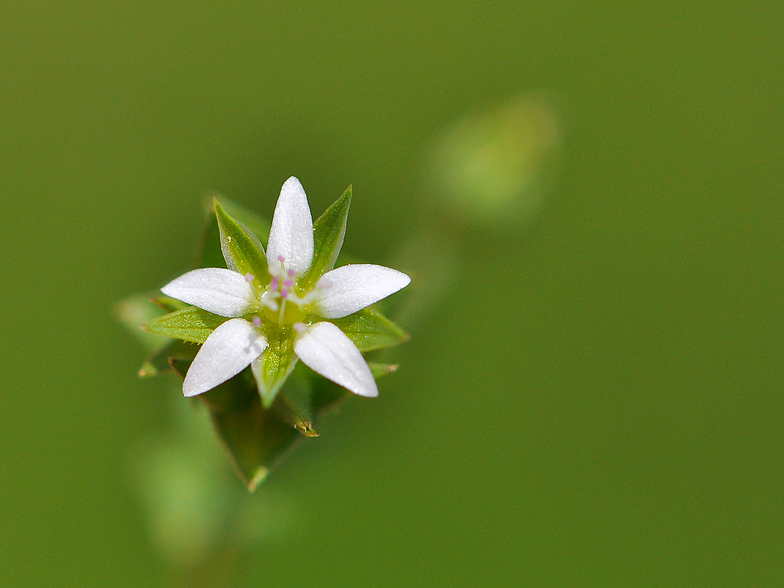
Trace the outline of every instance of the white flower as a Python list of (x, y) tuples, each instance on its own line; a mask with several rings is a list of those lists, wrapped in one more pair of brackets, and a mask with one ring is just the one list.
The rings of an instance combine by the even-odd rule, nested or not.
[[(360, 264), (331, 269), (342, 241), (342, 235), (325, 273), (311, 286), (314, 276), (306, 277), (314, 259), (314, 236), (312, 219), (305, 191), (298, 180), (292, 176), (284, 184), (274, 212), (266, 255), (268, 276), (239, 273), (237, 264), (224, 245), (223, 252), (229, 269), (209, 268), (190, 271), (161, 288), (163, 294), (229, 319), (215, 329), (205, 341), (188, 370), (183, 386), (184, 395), (190, 397), (206, 392), (229, 379), (250, 365), (264, 397), (265, 384), (261, 375), (265, 352), (274, 340), (276, 345), (291, 344), (294, 355), (272, 389), (265, 390), (270, 401), (298, 359), (319, 374), (360, 396), (375, 397), (378, 393), (374, 378), (359, 349), (336, 325), (321, 319), (338, 319), (357, 312), (403, 288), (411, 282), (407, 275), (396, 270), (376, 265)], [(263, 256), (263, 247), (251, 233), (251, 238)]]

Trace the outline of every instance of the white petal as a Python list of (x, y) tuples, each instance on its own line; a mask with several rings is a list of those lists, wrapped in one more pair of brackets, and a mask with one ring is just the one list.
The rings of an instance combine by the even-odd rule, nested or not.
[(190, 271), (177, 278), (160, 289), (166, 295), (224, 317), (238, 317), (253, 311), (258, 304), (251, 287), (241, 274), (227, 269), (215, 268), (204, 268)]
[(183, 384), (183, 393), (187, 398), (207, 391), (224, 382), (240, 372), (262, 353), (267, 346), (267, 339), (245, 319), (232, 319), (222, 324), (207, 338), (190, 366)]
[(367, 397), (376, 397), (378, 392), (374, 378), (365, 360), (356, 346), (337, 326), (327, 322), (320, 322), (310, 327), (294, 340), (294, 351), (305, 364), (316, 372), (356, 394)]
[(314, 248), (313, 223), (305, 191), (297, 178), (291, 177), (283, 185), (275, 210), (271, 227), (267, 251), (268, 266), (273, 267), (280, 265), (279, 257), (283, 256), (286, 269), (293, 269), (298, 276), (309, 270), (313, 258)]
[(410, 277), (403, 273), (393, 269), (381, 266), (368, 264), (342, 266), (323, 275), (315, 285), (320, 291), (314, 306), (316, 314), (328, 318), (341, 318), (358, 311), (398, 291), (410, 283)]

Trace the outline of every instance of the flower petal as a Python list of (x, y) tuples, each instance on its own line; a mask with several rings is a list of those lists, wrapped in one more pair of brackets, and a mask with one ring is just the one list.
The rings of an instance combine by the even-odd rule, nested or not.
[(267, 249), (267, 258), (270, 268), (280, 265), (279, 257), (283, 257), (286, 268), (291, 269), (299, 276), (308, 270), (312, 262), (314, 251), (313, 223), (305, 191), (297, 178), (291, 177), (284, 183), (274, 212)]
[(326, 318), (342, 318), (360, 310), (398, 291), (410, 283), (410, 277), (403, 273), (393, 269), (381, 266), (368, 264), (342, 266), (323, 275), (316, 284), (316, 288), (320, 290), (319, 295), (314, 304), (315, 313)]
[(298, 357), (309, 367), (319, 374), (358, 395), (368, 397), (377, 397), (378, 391), (373, 376), (365, 360), (357, 348), (339, 328), (329, 322), (320, 322), (310, 327), (294, 340), (294, 350)]
[(212, 389), (240, 372), (262, 353), (267, 346), (267, 339), (245, 319), (233, 319), (224, 323), (213, 332), (204, 343), (190, 366), (183, 384), (183, 392), (186, 397), (194, 396)]
[(238, 317), (253, 311), (257, 303), (251, 287), (241, 274), (227, 269), (217, 268), (204, 268), (190, 271), (177, 278), (160, 289), (166, 295), (224, 317)]

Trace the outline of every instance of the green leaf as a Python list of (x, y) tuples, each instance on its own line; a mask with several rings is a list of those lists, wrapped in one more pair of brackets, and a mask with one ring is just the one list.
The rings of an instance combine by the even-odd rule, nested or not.
[(391, 347), (408, 340), (409, 336), (395, 324), (375, 309), (369, 307), (343, 318), (329, 320), (342, 330), (362, 352)]
[(296, 381), (300, 386), (306, 383), (302, 378), (290, 377), (283, 389), (277, 396), (272, 406), (272, 408), (280, 419), (288, 424), (307, 437), (315, 437), (320, 436), (313, 427), (313, 421), (310, 411), (310, 390), (302, 395), (290, 393), (291, 384)]
[[(225, 267), (225, 261), (221, 251), (220, 235), (212, 197), (205, 203), (206, 223), (201, 238), (196, 257), (196, 267)], [(266, 246), (269, 234), (270, 224), (266, 219), (252, 212), (227, 198), (221, 196), (221, 205), (228, 214), (250, 230), (254, 234), (258, 237), (262, 247)]]
[(221, 205), (226, 212), (238, 222), (248, 228), (259, 240), (264, 248), (266, 248), (271, 225), (267, 219), (246, 208), (230, 199), (222, 197), (220, 199)]
[(293, 349), (293, 338), (275, 329), (271, 329), (268, 334), (268, 346), (263, 353), (259, 361), (254, 361), (251, 366), (265, 410), (271, 406), (278, 392), (297, 362)]
[(227, 319), (196, 307), (189, 307), (154, 319), (148, 322), (144, 329), (149, 332), (176, 338), (195, 343), (202, 344), (215, 329)]
[(390, 364), (375, 362), (368, 362), (368, 365), (374, 378), (377, 380), (385, 376), (395, 372), (399, 368), (399, 364)]
[(186, 303), (167, 296), (160, 295), (150, 298), (150, 302), (158, 307), (168, 313), (183, 309), (189, 307)]
[(220, 239), (220, 233), (215, 216), (213, 214), (208, 219), (203, 231), (196, 256), (195, 266), (200, 268), (215, 267), (219, 268), (226, 267), (226, 263), (222, 253)]
[[(252, 376), (249, 370), (245, 370), (233, 378), (211, 390), (197, 397), (207, 408), (217, 433), (231, 457), (239, 474), (251, 492), (262, 482), (272, 467), (291, 444), (297, 439), (301, 437), (293, 427), (279, 418), (275, 411), (267, 410), (263, 407)], [(173, 367), (183, 377), (189, 366), (189, 361), (174, 360)]]
[(319, 415), (323, 414), (338, 407), (342, 402), (353, 395), (353, 394), (342, 387), (314, 373), (311, 382), (312, 389), (311, 402), (312, 410), (314, 414)]
[(340, 198), (335, 201), (314, 223), (314, 241), (315, 245), (313, 261), (308, 272), (299, 283), (305, 289), (309, 289), (318, 279), (323, 274), (333, 269), (343, 243), (346, 229), (347, 218), (352, 198), (352, 186), (349, 186)]
[(256, 287), (267, 284), (270, 278), (268, 273), (266, 256), (259, 240), (248, 228), (228, 214), (216, 199), (214, 203), (216, 217), (220, 234), (221, 250), (228, 266), (244, 275), (250, 273), (255, 277), (254, 283)]

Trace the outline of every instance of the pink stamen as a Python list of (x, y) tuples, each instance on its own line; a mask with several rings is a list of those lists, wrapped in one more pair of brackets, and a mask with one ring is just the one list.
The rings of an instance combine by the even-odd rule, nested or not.
[(274, 277), (270, 284), (270, 289), (274, 291), (278, 289), (279, 283), (279, 279), (276, 275), (276, 277)]
[(278, 261), (282, 263), (285, 261), (285, 257), (283, 255), (279, 255), (278, 257)]
[(295, 270), (291, 269), (289, 269), (287, 273), (289, 277), (294, 277), (296, 273)]
[(281, 295), (283, 299), (287, 299), (289, 295), (289, 291), (287, 288), (283, 288), (281, 291)]
[(254, 316), (252, 320), (252, 324), (256, 327), (260, 327), (261, 325), (261, 320), (258, 316)]
[(293, 281), (289, 279), (284, 281), (283, 284), (285, 287), (290, 288), (293, 286)]
[(255, 278), (253, 274), (249, 273), (248, 273), (244, 275), (246, 282), (251, 283), (253, 282)]

